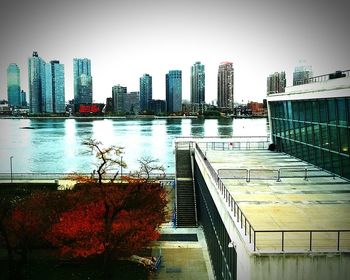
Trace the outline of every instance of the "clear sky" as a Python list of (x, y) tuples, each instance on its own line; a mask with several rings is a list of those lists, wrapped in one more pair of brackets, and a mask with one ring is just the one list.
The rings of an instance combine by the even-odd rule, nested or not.
[(17, 63), (21, 70), (21, 88), (28, 92), (28, 59), (35, 49), (46, 62), (56, 59), (65, 65), (65, 78), (66, 100), (73, 98), (73, 58), (90, 58), (92, 62), (94, 101), (105, 102), (106, 97), (111, 97), (111, 87), (117, 84), (126, 85), (129, 91), (139, 91), (139, 77), (148, 72), (153, 78), (153, 98), (165, 99), (165, 75), (169, 70), (180, 69), (183, 75), (183, 99), (190, 99), (190, 73), (191, 65), (199, 60), (206, 66), (206, 102), (216, 99), (217, 89), (217, 69), (221, 61), (233, 61), (235, 72), (235, 100), (240, 102), (249, 100), (260, 101), (266, 96), (266, 79), (269, 74), (278, 71), (286, 71), (287, 85), (291, 85), (293, 68), (302, 60), (306, 60), (306, 64), (311, 65), (315, 76), (350, 68), (350, 18), (349, 14), (350, 4), (349, 0), (238, 0), (113, 0), (2, 0), (0, 12), (0, 99), (7, 99), (6, 78), (6, 69), (9, 63)]

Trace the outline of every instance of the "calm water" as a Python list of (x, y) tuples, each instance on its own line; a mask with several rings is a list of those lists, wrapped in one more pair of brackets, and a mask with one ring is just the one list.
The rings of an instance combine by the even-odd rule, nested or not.
[[(173, 140), (179, 136), (259, 136), (267, 134), (267, 119), (223, 119), (219, 120), (213, 119), (202, 120), (198, 119), (166, 119), (144, 120), (113, 120), (109, 119), (99, 120), (87, 120), (65, 119), (54, 120), (0, 119), (1, 130), (0, 137), (0, 172), (10, 172), (10, 156), (13, 156), (13, 172), (40, 172), (44, 173), (63, 172), (90, 172), (95, 168), (93, 164), (95, 160), (93, 155), (81, 154), (87, 149), (80, 143), (88, 137), (101, 141), (105, 146), (114, 145), (124, 147), (123, 161), (127, 162), (128, 168), (124, 171), (134, 170), (138, 168), (137, 160), (142, 156), (148, 155), (158, 159), (166, 168), (166, 172), (174, 173), (174, 150)], [(33, 129), (22, 129), (27, 126)]]

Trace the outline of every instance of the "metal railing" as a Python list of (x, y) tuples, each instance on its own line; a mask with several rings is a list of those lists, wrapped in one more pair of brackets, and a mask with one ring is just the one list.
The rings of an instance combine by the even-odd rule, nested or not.
[[(14, 180), (20, 180), (24, 181), (29, 180), (62, 180), (69, 179), (73, 175), (81, 176), (96, 179), (98, 179), (98, 174), (86, 173), (37, 173), (0, 173), (0, 180)], [(165, 173), (167, 174), (159, 173), (154, 173), (149, 177), (152, 179), (158, 179), (164, 181), (170, 180), (174, 180), (175, 176), (173, 173)], [(103, 175), (103, 180), (108, 180), (113, 179), (115, 174), (111, 173), (107, 173)], [(116, 180), (120, 180), (121, 176), (117, 176)], [(139, 175), (142, 179), (143, 174)], [(129, 175), (128, 173), (124, 175)]]
[(249, 183), (252, 180), (274, 180), (279, 182), (284, 178), (301, 178), (307, 181), (309, 178), (334, 177), (334, 174), (314, 174), (317, 172), (324, 172), (320, 169), (296, 168), (288, 168), (284, 167), (276, 169), (227, 169), (225, 168), (217, 170), (218, 177), (221, 179), (242, 179)]
[[(313, 245), (315, 233), (336, 233), (337, 235), (334, 246), (328, 247), (327, 245), (328, 251), (334, 251), (349, 250), (349, 245), (341, 247), (341, 238), (342, 234), (350, 232), (350, 230), (346, 229), (312, 230), (258, 230), (254, 228), (252, 224), (247, 218), (238, 204), (229, 191), (219, 175), (212, 166), (198, 144), (196, 142), (195, 148), (200, 156), (213, 180), (218, 191), (228, 207), (228, 210), (233, 214), (234, 220), (242, 231), (247, 240), (252, 247), (254, 252), (259, 250), (257, 243), (257, 234), (264, 233), (271, 233), (280, 234), (280, 247), (282, 252), (284, 252), (286, 248), (286, 233), (303, 233), (308, 235), (307, 239), (308, 239), (307, 246), (300, 246), (305, 250), (312, 251), (316, 251), (320, 246)], [(234, 171), (238, 171), (236, 178), (251, 180), (251, 170), (245, 169), (230, 169)], [(277, 181), (283, 178), (282, 173), (288, 170), (284, 168), (280, 168), (279, 170), (274, 170), (273, 177)], [(303, 172), (302, 178), (306, 179), (309, 177), (307, 168), (301, 169), (291, 168), (289, 171), (295, 170)], [(350, 236), (343, 239), (344, 240), (350, 239)]]
[(297, 85), (301, 85), (305, 84), (322, 82), (327, 81), (333, 79), (341, 78), (350, 76), (350, 70), (347, 70), (343, 71), (336, 71), (335, 73), (331, 73), (308, 78), (295, 81), (296, 86)]

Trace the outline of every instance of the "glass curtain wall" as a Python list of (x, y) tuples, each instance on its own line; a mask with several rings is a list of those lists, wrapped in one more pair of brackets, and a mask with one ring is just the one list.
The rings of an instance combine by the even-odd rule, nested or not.
[(271, 116), (272, 134), (273, 140), (278, 150), (287, 153), (318, 166), (329, 171), (344, 177), (350, 179), (350, 97), (343, 97), (339, 98), (330, 98), (306, 100), (269, 101)]

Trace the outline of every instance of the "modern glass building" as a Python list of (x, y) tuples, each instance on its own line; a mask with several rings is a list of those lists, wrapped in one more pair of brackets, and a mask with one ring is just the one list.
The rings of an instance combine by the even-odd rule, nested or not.
[(170, 70), (166, 76), (166, 100), (167, 112), (171, 113), (180, 112), (182, 111), (182, 71), (180, 70)]
[(64, 65), (59, 63), (59, 61), (55, 60), (51, 62), (52, 82), (53, 110), (56, 113), (64, 113), (65, 111), (65, 88), (64, 69)]
[(277, 150), (282, 151), (311, 163), (331, 172), (346, 178), (350, 180), (350, 76), (349, 78), (350, 70), (324, 75), (307, 79), (304, 84), (296, 86), (287, 87), (285, 93), (268, 94), (268, 103), (272, 138)]
[(10, 63), (7, 69), (7, 88), (8, 102), (9, 106), (12, 106), (17, 107), (22, 105), (21, 102), (21, 96), (20, 91), (21, 93), (20, 86), (20, 69), (18, 65), (14, 63)]
[[(73, 58), (74, 92), (74, 98), (75, 110), (78, 111), (80, 104), (92, 104), (93, 97), (92, 94), (92, 87), (91, 64), (91, 60), (86, 58)], [(80, 76), (84, 75), (84, 77)]]
[(51, 64), (49, 63), (44, 63), (42, 68), (41, 75), (41, 87), (42, 85), (41, 94), (42, 94), (41, 99), (41, 106), (40, 113), (53, 113), (53, 104), (52, 83), (52, 71)]
[(202, 62), (196, 62), (191, 68), (191, 103), (194, 107), (196, 110), (194, 111), (198, 111), (200, 105), (201, 105), (205, 103), (205, 66), (200, 63)]
[(40, 58), (38, 54), (35, 50), (32, 55), (33, 56), (28, 59), (28, 68), (29, 90), (29, 100), (30, 112), (33, 113), (41, 113), (42, 111), (42, 74), (44, 71), (45, 65), (45, 61), (41, 58)]
[(146, 111), (150, 109), (149, 106), (149, 104), (152, 99), (152, 76), (149, 75), (149, 74), (145, 74), (141, 77), (140, 78), (140, 110), (142, 111)]
[(219, 108), (229, 110), (233, 110), (234, 108), (234, 70), (232, 62), (224, 62), (219, 65), (218, 74), (218, 89), (217, 104)]

